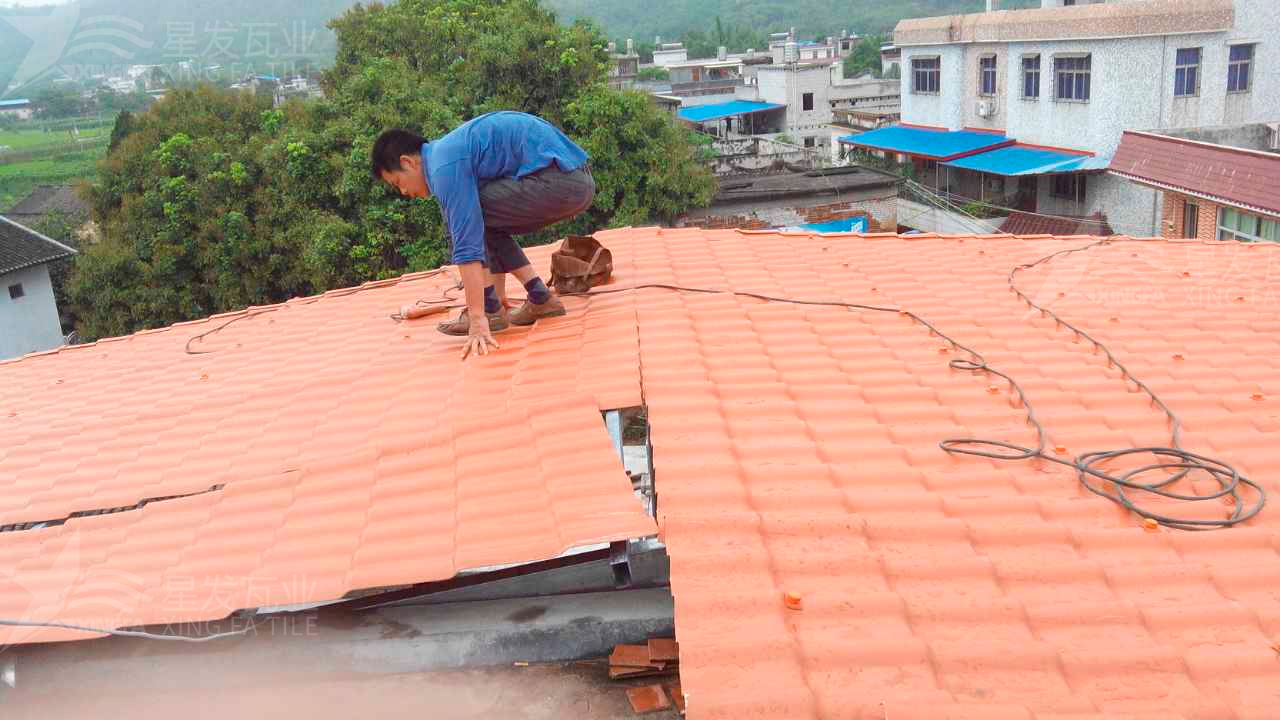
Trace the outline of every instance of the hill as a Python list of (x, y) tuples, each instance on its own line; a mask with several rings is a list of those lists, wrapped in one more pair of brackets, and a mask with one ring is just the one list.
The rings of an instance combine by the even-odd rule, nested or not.
[[(589, 17), (601, 24), (609, 37), (616, 39), (630, 37), (650, 44), (657, 34), (667, 41), (677, 40), (687, 32), (710, 32), (719, 17), (725, 27), (749, 29), (763, 36), (795, 26), (801, 39), (839, 35), (842, 28), (861, 35), (890, 31), (899, 19), (980, 11), (985, 7), (984, 0), (797, 0), (652, 0), (645, 2), (630, 0), (543, 0), (567, 21), (577, 17)], [(1009, 0), (1003, 7), (1039, 6), (1039, 0)]]

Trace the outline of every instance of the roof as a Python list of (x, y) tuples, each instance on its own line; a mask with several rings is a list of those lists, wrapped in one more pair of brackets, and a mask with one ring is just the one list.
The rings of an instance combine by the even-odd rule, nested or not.
[[(427, 323), (384, 326), (385, 309), (444, 288), (420, 274), (252, 314), (199, 343), (213, 355), (181, 355), (186, 340), (225, 318), (0, 365), (0, 409), (17, 408), (22, 442), (4, 447), (0, 473), (18, 463), (46, 474), (92, 456), (65, 491), (113, 486), (95, 468), (124, 462), (164, 484), (186, 476), (159, 469), (192, 456), (191, 468), (259, 468), (265, 451), (395, 442), (404, 426), (436, 425), (439, 407), (453, 408), (500, 439), (531, 416), (488, 420), (479, 409), (508, 399), (539, 403), (586, 391), (599, 407), (644, 400), (649, 421), (661, 533), (669, 552), (682, 680), (691, 718), (948, 718), (952, 720), (1269, 717), (1280, 698), (1280, 512), (1272, 507), (1230, 531), (1192, 533), (1143, 528), (1134, 515), (1082, 489), (1074, 469), (1049, 462), (1005, 462), (943, 453), (938, 440), (961, 435), (1034, 443), (1034, 434), (1004, 381), (952, 368), (955, 351), (909, 315), (650, 289), (568, 300), (569, 316), (504, 335), (501, 351), (479, 363), (455, 363), (458, 340), (441, 339)], [(1169, 443), (1167, 419), (1122, 380), (1106, 358), (1053, 320), (1030, 312), (1008, 286), (1010, 268), (1098, 240), (1090, 237), (829, 235), (625, 227), (596, 234), (614, 253), (614, 289), (666, 283), (902, 308), (976, 349), (1025, 388), (1056, 454)], [(1222, 460), (1276, 493), (1280, 488), (1280, 457), (1273, 451), (1280, 414), (1280, 325), (1273, 300), (1278, 244), (1120, 239), (1022, 271), (1018, 281), (1037, 300), (1094, 335), (1179, 414), (1186, 448)], [(229, 552), (251, 556), (268, 536), (285, 545), (264, 555), (274, 575), (319, 571), (314, 548), (343, 548), (365, 502), (382, 498), (380, 461), (372, 489), (344, 477), (358, 458), (312, 482), (246, 494), (225, 533), (202, 530), (203, 513), (155, 513), (163, 534), (139, 534), (128, 512), (105, 517), (112, 540), (92, 543), (94, 566), (135, 558), (148, 569), (179, 559), (214, 575)], [(433, 539), (435, 497), (400, 493), (413, 507), (381, 506), (366, 536)], [(521, 479), (501, 452), (472, 459), (491, 493)], [(551, 453), (593, 433), (584, 420), (534, 441)], [(524, 546), (532, 517), (472, 534)], [(1225, 506), (1156, 504), (1155, 509), (1221, 516)], [(485, 508), (513, 505), (492, 497), (458, 515), (460, 532)], [(435, 458), (430, 453), (390, 464), (401, 478)], [(22, 577), (61, 576), (27, 559)], [(0, 533), (1, 569), (18, 554)], [(23, 546), (24, 557), (49, 559), (57, 550)], [(14, 417), (0, 410), (0, 436), (9, 438)], [(500, 444), (453, 442), (459, 453)], [(530, 468), (564, 467), (546, 455)], [(785, 607), (784, 592), (799, 597), (801, 610)], [(94, 455), (63, 453), (93, 443)], [(417, 557), (438, 561), (429, 543)], [(545, 270), (546, 247), (531, 256)]]
[(1107, 221), (1105, 216), (1100, 212), (1088, 217), (1054, 216), (1016, 211), (1012, 211), (999, 228), (1001, 232), (1016, 235), (1085, 235), (1108, 236), (1116, 234)]
[(67, 185), (39, 185), (29, 195), (11, 208), (5, 215), (20, 222), (25, 218), (40, 218), (52, 212), (59, 212), (78, 215), (82, 214), (87, 215), (89, 211), (88, 205), (77, 195), (74, 187)]
[(1012, 140), (998, 133), (963, 130), (954, 131), (898, 124), (858, 134), (839, 137), (840, 142), (876, 150), (915, 155), (940, 160), (950, 160), (1012, 144)]
[(0, 275), (63, 258), (75, 254), (76, 250), (14, 221), (0, 214)]
[(0, 108), (22, 107), (23, 106), (30, 105), (30, 99), (11, 99), (9, 100), (0, 100)]
[(751, 113), (782, 109), (786, 105), (742, 100), (735, 100), (727, 102), (695, 106), (683, 108), (678, 111), (678, 115), (681, 119), (693, 122), (702, 122)]
[[(504, 356), (482, 364), (458, 362), (458, 342), (435, 331), (437, 317), (398, 323), (387, 317), (403, 305), (442, 296), (455, 279), (440, 273), (418, 274), (0, 363), (0, 578), (0, 617), (46, 620), (115, 619), (116, 626), (216, 619), (234, 610), (337, 599), (352, 591), (451, 578), (464, 570), (545, 559), (600, 542), (653, 535), (657, 528), (634, 494), (599, 411), (641, 405), (635, 309), (622, 299), (594, 301), (589, 325), (580, 317), (502, 336)], [(0, 644), (86, 637), (78, 631), (0, 628)], [(35, 529), (18, 528), (66, 518), (66, 523)]]
[(1276, 190), (1280, 185), (1280, 154), (1270, 153), (1142, 132), (1125, 131), (1111, 166), (1112, 172), (1123, 177), (1164, 189), (1177, 190), (1198, 195), (1225, 204), (1274, 215), (1280, 215), (1280, 195)]
[(1084, 4), (1066, 7), (1040, 8), (904, 19), (897, 24), (892, 39), (897, 46), (956, 44), (960, 43), (1053, 40), (1171, 35), (1228, 30), (1233, 27), (1234, 15), (1232, 0), (1144, 0), (1140, 2), (1113, 2)]
[(900, 182), (897, 176), (884, 172), (859, 166), (846, 166), (822, 171), (814, 171), (773, 175), (758, 175), (721, 178), (715, 199), (716, 203), (731, 202), (758, 201), (795, 195), (810, 195), (816, 193), (836, 194), (864, 189), (889, 188)]
[[(1100, 163), (1091, 155), (1083, 152), (1067, 151), (1018, 144), (1014, 144), (945, 162), (948, 166), (1008, 176), (1024, 176), (1057, 173), (1077, 172)], [(1096, 169), (1105, 169), (1105, 161), (1101, 161), (1102, 167)]]

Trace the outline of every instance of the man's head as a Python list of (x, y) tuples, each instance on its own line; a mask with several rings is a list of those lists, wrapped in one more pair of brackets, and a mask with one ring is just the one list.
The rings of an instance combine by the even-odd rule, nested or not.
[(421, 162), (421, 149), (426, 140), (413, 132), (401, 129), (389, 129), (380, 134), (373, 147), (371, 172), (374, 178), (381, 180), (395, 188), (405, 197), (418, 198), (426, 198), (429, 193)]

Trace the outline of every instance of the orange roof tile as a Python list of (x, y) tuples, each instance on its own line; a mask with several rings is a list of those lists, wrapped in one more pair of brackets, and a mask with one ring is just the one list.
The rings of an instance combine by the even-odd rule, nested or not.
[[(490, 388), (536, 407), (564, 390), (595, 395), (597, 406), (633, 404), (641, 386), (649, 416), (662, 536), (669, 549), (684, 691), (690, 718), (1005, 718), (1268, 717), (1280, 699), (1280, 517), (1269, 508), (1239, 527), (1215, 532), (1147, 531), (1133, 514), (1084, 490), (1071, 469), (1043, 460), (1008, 462), (945, 454), (937, 444), (943, 438), (973, 435), (1032, 445), (1036, 437), (1003, 381), (949, 368), (954, 351), (907, 315), (769, 303), (740, 297), (647, 290), (570, 300), (569, 317), (507, 338), (499, 355), (474, 364), (427, 360), (456, 406)], [(1045, 427), (1050, 450), (1067, 458), (1092, 450), (1169, 444), (1167, 420), (1087, 343), (1021, 304), (1006, 285), (1010, 268), (1096, 238), (812, 235), (646, 228), (598, 233), (614, 253), (617, 284), (670, 283), (904, 308), (928, 320), (1020, 382)], [(1274, 494), (1280, 487), (1280, 316), (1272, 272), (1280, 271), (1280, 246), (1152, 240), (1105, 245), (1024, 271), (1017, 281), (1032, 297), (1096, 336), (1180, 415), (1184, 447), (1230, 463)], [(343, 420), (323, 394), (303, 395), (305, 414), (280, 421), (243, 385), (186, 406), (161, 392), (110, 410), (67, 391), (36, 426), (16, 425), (62, 472), (77, 478), (78, 466), (51, 449), (78, 430), (95, 451), (161, 476), (138, 486), (168, 488), (169, 477), (136, 433), (164, 437), (179, 459), (206, 468), (269, 467), (274, 458), (247, 428), (272, 427), (290, 456), (353, 435), (367, 445), (382, 437), (375, 422), (348, 436), (330, 426)], [(346, 534), (318, 534), (284, 478), (273, 476), (228, 522), (238, 530), (190, 538), (180, 534), (233, 487), (99, 519), (105, 540), (92, 547), (104, 559), (187, 557), (213, 574), (230, 558), (258, 556), (257, 531), (286, 544), (258, 562), (278, 573), (327, 564), (350, 553)], [(371, 290), (345, 300), (355, 306), (344, 342), (299, 321), (265, 337), (255, 317), (205, 341), (251, 351), (203, 356), (210, 379), (201, 382), (179, 353), (188, 336), (208, 325), (175, 328), (166, 353), (147, 356), (189, 385), (245, 376), (282, 398), (296, 368), (324, 367), (346, 353), (374, 363), (385, 354), (368, 326), (418, 292), (370, 302)], [(73, 351), (0, 367), (0, 403), (39, 405)], [(153, 407), (189, 413), (234, 439), (239, 453), (213, 452), (143, 413)], [(319, 482), (314, 503), (338, 514), (367, 501), (363, 485)], [(31, 558), (21, 577), (65, 582), (48, 549), (7, 547), (0, 535), (0, 554)], [(457, 349), (424, 324), (391, 332), (432, 359)], [(411, 388), (368, 403), (404, 422), (404, 392), (424, 397), (431, 384), (409, 373)], [(118, 357), (78, 367), (122, 388), (137, 384)], [(165, 531), (142, 535), (123, 525), (170, 506), (187, 514), (159, 519)], [(41, 507), (65, 507), (86, 485), (72, 480), (39, 496)], [(1145, 505), (1168, 512), (1222, 515), (1225, 504), (1206, 509), (1162, 500)], [(111, 417), (106, 425), (66, 426), (86, 413)], [(368, 521), (367, 532), (400, 533), (394, 520)], [(287, 518), (264, 532), (254, 519), (273, 511)], [(359, 557), (348, 566), (353, 573), (389, 567)], [(23, 446), (13, 458), (46, 472)], [(198, 492), (209, 484), (180, 477), (179, 487)], [(364, 374), (325, 386), (356, 388)], [(94, 473), (95, 493), (114, 483)], [(5, 395), (14, 377), (23, 379), (22, 391)], [(23, 504), (4, 517), (31, 517)]]
[[(464, 569), (545, 559), (577, 546), (654, 534), (657, 528), (634, 496), (599, 415), (599, 409), (640, 405), (635, 311), (611, 299), (593, 300), (591, 314), (503, 335), (503, 352), (485, 362), (458, 362), (458, 341), (435, 332), (439, 316), (397, 324), (388, 317), (402, 305), (442, 295), (449, 278), (422, 273), (380, 283), (0, 364), (0, 528), (21, 528), (70, 517), (63, 525), (0, 532), (0, 616), (108, 627), (221, 618), (233, 610), (341, 598), (347, 591), (449, 578)], [(86, 637), (82, 632), (0, 628), (0, 644)], [(84, 516), (87, 512), (135, 506), (146, 499), (184, 497), (149, 502), (132, 511)]]

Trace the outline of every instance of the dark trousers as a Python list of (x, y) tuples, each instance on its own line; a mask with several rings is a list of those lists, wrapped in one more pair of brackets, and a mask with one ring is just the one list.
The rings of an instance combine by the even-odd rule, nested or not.
[(511, 272), (531, 264), (513, 236), (531, 233), (575, 216), (590, 206), (594, 198), (595, 184), (589, 169), (584, 167), (570, 172), (562, 172), (557, 165), (553, 165), (521, 179), (503, 178), (482, 182), (480, 189), (480, 201), (485, 229), (485, 240), (488, 271), (496, 274)]

